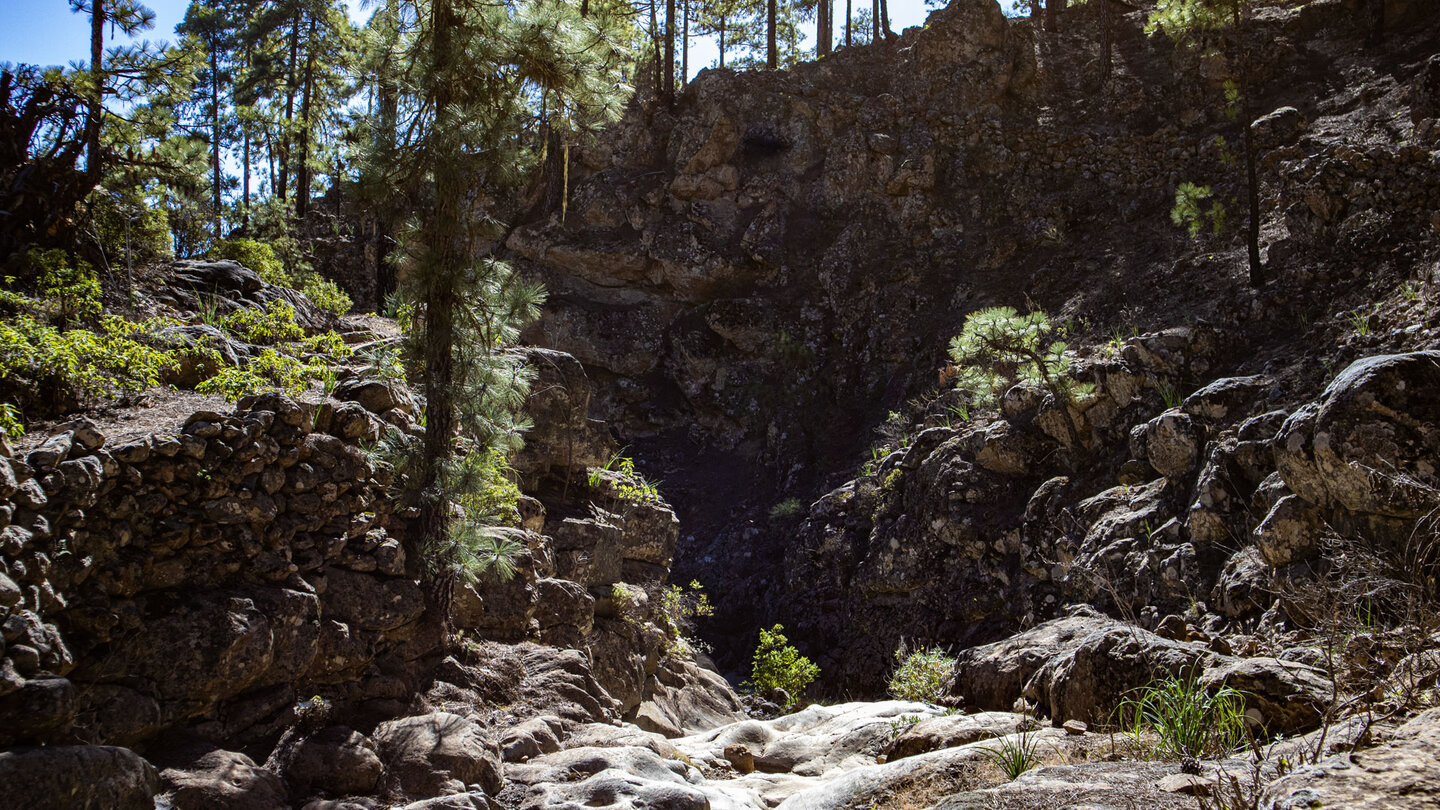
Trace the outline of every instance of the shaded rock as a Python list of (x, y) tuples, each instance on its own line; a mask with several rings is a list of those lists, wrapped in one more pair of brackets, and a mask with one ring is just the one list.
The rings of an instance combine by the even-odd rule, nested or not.
[(998, 642), (968, 649), (958, 653), (953, 675), (946, 687), (947, 694), (961, 699), (968, 708), (992, 711), (1007, 711), (1022, 694), (1031, 677), (1052, 659), (1072, 651), (1091, 633), (1111, 623), (1109, 619), (1094, 613), (1052, 620)]
[(1225, 684), (1244, 693), (1247, 710), (1258, 710), (1267, 733), (1291, 735), (1305, 732), (1318, 727), (1334, 695), (1333, 682), (1317, 669), (1301, 664), (1265, 657), (1221, 661), (1205, 670), (1200, 679), (1200, 684), (1210, 690)]
[(644, 699), (637, 708), (633, 721), (641, 728), (671, 737), (698, 733), (739, 721), (745, 718), (742, 704), (725, 679), (716, 673), (679, 658), (667, 657), (658, 671), (647, 679)]
[(1249, 376), (1223, 378), (1212, 381), (1188, 396), (1180, 405), (1180, 410), (1189, 415), (1210, 422), (1220, 422), (1231, 421), (1244, 414), (1247, 406), (1267, 391), (1274, 382), (1265, 376)]
[(560, 750), (559, 733), (563, 728), (563, 722), (557, 717), (542, 717), (533, 718), (506, 730), (499, 743), (503, 760), (508, 763), (521, 762), (546, 754)]
[(478, 784), (488, 793), (498, 793), (502, 785), (501, 764), (498, 748), (486, 738), (481, 728), (468, 719), (444, 711), (382, 723), (373, 735), (381, 759), (390, 775), (406, 794), (417, 796), (467, 792), (467, 785)]
[(1201, 428), (1195, 424), (1189, 415), (1179, 410), (1170, 410), (1153, 419), (1144, 426), (1143, 443), (1143, 456), (1159, 474), (1168, 478), (1180, 477), (1191, 471), (1197, 463), (1202, 442)]
[(266, 765), (275, 768), (289, 786), (291, 796), (301, 798), (322, 792), (332, 795), (365, 794), (374, 792), (384, 769), (372, 742), (364, 736), (345, 726), (331, 726), (303, 738), (282, 740)]
[(289, 810), (286, 787), (278, 775), (256, 765), (251, 758), (241, 753), (212, 749), (181, 765), (164, 769), (159, 776), (165, 787), (165, 795), (176, 810)]
[(160, 781), (155, 769), (146, 761), (129, 749), (104, 746), (49, 746), (41, 748), (21, 748), (0, 752), (0, 784), (5, 805), (26, 810), (152, 810)]
[(1276, 568), (1308, 560), (1318, 552), (1325, 521), (1313, 505), (1297, 495), (1291, 494), (1280, 498), (1253, 532), (1256, 546), (1267, 564)]
[(395, 408), (412, 416), (416, 413), (416, 404), (410, 392), (398, 381), (372, 378), (352, 377), (337, 384), (331, 395), (335, 400), (356, 402), (369, 412), (378, 415)]
[(74, 719), (77, 712), (75, 690), (69, 679), (55, 677), (42, 677), (26, 681), (18, 690), (0, 697), (0, 747), (26, 743), (43, 743), (56, 741), (62, 732), (66, 731)]
[(1103, 724), (1111, 721), (1113, 711), (1128, 692), (1158, 679), (1190, 670), (1199, 662), (1208, 662), (1216, 656), (1200, 645), (1171, 641), (1134, 626), (1115, 623), (1110, 626), (1090, 633), (1069, 653), (1053, 659), (1033, 677), (1026, 689), (1026, 697), (1045, 709), (1055, 724), (1071, 719)]

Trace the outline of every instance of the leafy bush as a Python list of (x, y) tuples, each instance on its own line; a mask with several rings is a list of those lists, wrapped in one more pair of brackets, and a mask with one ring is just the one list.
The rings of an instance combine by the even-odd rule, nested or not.
[(1049, 339), (1056, 333), (1048, 317), (1040, 311), (1021, 315), (1012, 307), (995, 307), (977, 311), (968, 316), (960, 334), (950, 341), (949, 354), (956, 367), (955, 385), (970, 392), (976, 405), (993, 406), (1006, 390), (1021, 380), (1036, 383), (1063, 400), (1070, 401), (1089, 394), (1093, 387), (1072, 379), (1073, 362), (1063, 341)]
[(259, 274), (268, 283), (283, 286), (289, 286), (291, 280), (282, 261), (276, 254), (271, 244), (254, 239), (243, 238), (218, 241), (209, 252), (210, 258), (229, 259), (236, 261)]
[(122, 268), (132, 263), (172, 258), (174, 254), (171, 224), (166, 208), (147, 199), (143, 191), (133, 189), (123, 192), (107, 192), (100, 188), (92, 195), (90, 203), (101, 246), (111, 266)]
[(1193, 674), (1170, 677), (1139, 689), (1121, 703), (1120, 710), (1127, 718), (1132, 734), (1151, 729), (1160, 739), (1158, 754), (1173, 759), (1222, 757), (1231, 754), (1241, 742), (1246, 731), (1244, 695), (1231, 687), (1220, 687), (1212, 693), (1200, 685), (1197, 675)]
[(78, 328), (62, 331), (23, 314), (0, 323), (0, 383), (35, 403), (50, 408), (62, 407), (89, 399), (135, 393), (159, 384), (161, 373), (177, 364), (173, 354), (153, 348), (137, 339), (168, 322), (157, 320), (136, 324), (114, 316), (102, 316), (99, 331)]
[(338, 317), (346, 314), (353, 305), (352, 299), (334, 282), (321, 276), (317, 273), (311, 273), (304, 278), (300, 289), (317, 307)]
[(888, 686), (888, 693), (897, 699), (936, 703), (945, 697), (945, 687), (954, 670), (956, 659), (939, 648), (919, 648), (908, 652), (904, 642), (895, 652), (897, 667), (891, 677)]
[[(609, 460), (604, 468), (592, 468), (589, 473), (588, 484), (593, 489), (608, 489), (618, 500), (633, 504), (658, 503), (661, 499), (658, 489), (658, 485), (649, 481), (636, 470), (633, 459), (617, 454)], [(607, 471), (616, 473), (615, 477), (603, 475)]]
[(224, 328), (247, 342), (262, 345), (270, 345), (300, 341), (305, 338), (304, 330), (297, 322), (294, 308), (286, 301), (273, 300), (266, 303), (263, 308), (245, 307), (236, 310), (222, 320)]
[(752, 659), (752, 671), (750, 679), (741, 685), (758, 694), (764, 694), (777, 689), (782, 690), (789, 696), (791, 704), (798, 702), (799, 696), (819, 675), (821, 669), (788, 643), (781, 624), (776, 624), (770, 630), (760, 629), (759, 642)]
[(312, 379), (321, 379), (329, 367), (322, 362), (305, 362), (271, 348), (267, 348), (241, 368), (230, 367), (222, 369), (214, 376), (196, 385), (196, 391), (207, 394), (217, 394), (231, 400), (236, 400), (246, 395), (268, 391), (279, 391), (296, 396), (308, 389)]
[(704, 648), (703, 643), (694, 638), (695, 618), (714, 616), (714, 609), (698, 580), (692, 580), (686, 590), (678, 585), (671, 585), (661, 590), (659, 601), (660, 615), (668, 640), (667, 651), (683, 655), (692, 654), (698, 648)]

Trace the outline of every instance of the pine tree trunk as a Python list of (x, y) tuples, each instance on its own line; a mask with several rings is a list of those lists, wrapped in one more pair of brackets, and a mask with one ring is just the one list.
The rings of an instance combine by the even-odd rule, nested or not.
[(213, 238), (217, 241), (222, 240), (222, 201), (220, 152), (221, 138), (221, 110), (219, 100), (219, 88), (220, 78), (218, 68), (217, 43), (212, 39), (210, 50), (212, 122), (211, 145), (212, 171), (212, 220)]
[(872, 0), (871, 43), (877, 43), (881, 41), (880, 22), (880, 0)]
[(676, 33), (675, 18), (675, 0), (666, 0), (665, 37), (665, 51), (664, 86), (663, 91), (667, 100), (673, 101), (675, 90), (675, 39)]
[(105, 78), (103, 68), (103, 32), (106, 15), (103, 0), (92, 0), (91, 25), (91, 71), (94, 75), (94, 89), (88, 102), (85, 126), (86, 152), (86, 180), (92, 186), (98, 185), (101, 178), (101, 149), (100, 142)]
[(312, 104), (315, 80), (315, 54), (317, 30), (317, 19), (312, 13), (309, 20), (307, 34), (305, 70), (302, 80), (302, 96), (298, 161), (296, 169), (296, 200), (295, 213), (297, 221), (303, 220), (307, 213), (311, 194), (312, 174), (310, 163), (310, 156), (312, 137)]
[(833, 0), (819, 0), (819, 6), (817, 10), (817, 35), (818, 39), (817, 54), (822, 57), (830, 54), (833, 28), (830, 17), (833, 12), (832, 5)]
[(684, 0), (682, 8), (682, 22), (683, 26), (682, 41), (682, 61), (680, 75), (680, 82), (682, 88), (688, 84), (688, 54), (689, 36), (690, 8), (690, 0)]
[(242, 126), (242, 137), (243, 141), (242, 152), (242, 196), (241, 229), (248, 237), (250, 220), (251, 160), (251, 137), (247, 126)]
[(888, 12), (888, 0), (879, 0), (880, 13), (879, 26), (885, 40), (889, 40), (893, 38), (894, 34), (891, 28)]
[(777, 34), (776, 29), (778, 12), (777, 7), (777, 0), (767, 0), (767, 68), (773, 70), (778, 68)]
[(845, 38), (845, 45), (847, 48), (852, 46), (853, 15), (852, 4), (852, 0), (846, 0)]
[(297, 81), (300, 17), (298, 9), (293, 22), (290, 38), (289, 59), (287, 70), (285, 114), (279, 145), (279, 173), (276, 197), (283, 202), (288, 200), (288, 186), (290, 167), (290, 141), (294, 112), (294, 103)]
[(724, 16), (722, 15), (719, 22), (719, 68), (724, 70), (725, 64), (725, 56), (726, 44), (725, 40), (726, 30), (726, 21)]

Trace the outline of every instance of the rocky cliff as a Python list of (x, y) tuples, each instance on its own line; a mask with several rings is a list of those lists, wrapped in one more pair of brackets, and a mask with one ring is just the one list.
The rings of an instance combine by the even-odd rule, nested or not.
[[(598, 380), (597, 407), (665, 483), (686, 524), (680, 566), (722, 594), (718, 642), (736, 666), (759, 624), (783, 617), (817, 628), (799, 636), (816, 655), (832, 655), (846, 687), (874, 689), (899, 635), (966, 644), (1016, 627), (1038, 606), (1067, 602), (1048, 571), (1079, 550), (1094, 521), (1133, 496), (1175, 503), (1151, 514), (1136, 501), (1134, 527), (1165, 528), (1165, 551), (1124, 600), (1209, 598), (1213, 577), (1190, 583), (1191, 571), (1223, 567), (1272, 505), (1249, 506), (1250, 493), (1269, 473), (1270, 440), (1289, 411), (1318, 395), (1333, 373), (1367, 354), (1432, 347), (1427, 301), (1439, 189), (1434, 7), (1416, 3), (1389, 3), (1384, 43), (1367, 46), (1366, 17), (1339, 0), (1266, 5), (1247, 34), (1264, 57), (1254, 74), (1263, 253), (1273, 283), (1260, 293), (1248, 287), (1237, 228), (1193, 242), (1168, 217), (1179, 182), (1209, 183), (1235, 223), (1244, 221), (1240, 133), (1220, 100), (1238, 65), (1141, 32), (1147, 6), (1115, 16), (1113, 70), (1102, 77), (1094, 4), (1067, 10), (1053, 30), (1003, 16), (990, 0), (957, 0), (896, 40), (775, 73), (703, 72), (670, 108), (648, 101), (578, 160), (569, 212), (516, 232), (509, 246), (553, 293), (533, 340), (575, 354)], [(951, 434), (922, 434), (946, 344), (970, 311), (996, 304), (1042, 308), (1065, 325), (1074, 347), (1094, 353), (1087, 376), (1106, 390), (1085, 447), (1067, 448), (1019, 403), (1023, 431), (994, 424), (987, 440), (964, 428), (966, 447), (987, 449), (989, 469), (958, 450)], [(1261, 376), (1225, 389), (1247, 405), (1222, 417), (1167, 417), (1154, 433), (1202, 431), (1181, 483), (1161, 483), (1147, 465), (1126, 492), (1095, 500), (1131, 458), (1129, 432), (1217, 379)], [(891, 413), (916, 443), (878, 501), (861, 482), (821, 498), (894, 440), (871, 433)], [(1084, 516), (1051, 531), (1075, 549), (1061, 552), (1023, 526), (1056, 519), (1054, 509)], [(806, 529), (767, 514), (790, 496), (813, 505)], [(1228, 501), (1187, 519), (1191, 504), (1219, 497), (1215, 475), (1240, 481)], [(1245, 455), (1244, 470), (1207, 465), (1215, 447)], [(1099, 344), (1145, 334), (1113, 359), (1099, 359)], [(945, 443), (964, 464), (924, 456)], [(859, 660), (851, 644), (874, 644)]]
[[(501, 764), (576, 724), (624, 718), (671, 735), (735, 719), (738, 703), (723, 680), (696, 667), (658, 606), (677, 535), (675, 516), (661, 500), (626, 503), (588, 475), (614, 453), (607, 432), (587, 419), (588, 380), (572, 357), (536, 350), (526, 356), (539, 375), (530, 411), (538, 426), (517, 468), (538, 498), (521, 499), (522, 526), (500, 531), (523, 548), (511, 581), (483, 579), (460, 590), (451, 619), (464, 644), (450, 644), (437, 617), (428, 616), (404, 540), (408, 518), (388, 493), (396, 475), (376, 446), (383, 431), (417, 432), (413, 398), (397, 383), (357, 377), (339, 384), (335, 398), (316, 404), (273, 394), (247, 398), (234, 413), (194, 412), (170, 433), (110, 441), (90, 422), (82, 419), (19, 456), (0, 458), (0, 612), (3, 616), (0, 674), (0, 772), (10, 794), (0, 804), (29, 807), (150, 807), (158, 789), (174, 807), (287, 807), (317, 794), (422, 799), (474, 785), (492, 795), (502, 787)], [(540, 725), (517, 737), (515, 727), (536, 716)]]

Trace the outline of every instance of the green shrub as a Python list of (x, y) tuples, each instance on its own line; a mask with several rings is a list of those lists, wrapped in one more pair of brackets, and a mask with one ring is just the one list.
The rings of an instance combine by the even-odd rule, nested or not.
[(759, 642), (752, 659), (752, 671), (750, 679), (741, 685), (758, 694), (763, 694), (776, 689), (782, 690), (789, 696), (792, 705), (799, 701), (799, 696), (820, 674), (820, 668), (799, 653), (797, 649), (789, 644), (779, 623), (769, 630), (760, 629)]
[(43, 406), (56, 407), (89, 399), (135, 393), (159, 384), (161, 373), (176, 366), (174, 354), (153, 348), (138, 340), (147, 333), (170, 322), (158, 319), (136, 324), (114, 316), (101, 316), (99, 331), (79, 328), (63, 331), (23, 314), (0, 322), (0, 383)]
[(1200, 684), (1194, 673), (1170, 677), (1138, 689), (1119, 706), (1133, 735), (1149, 729), (1159, 736), (1159, 756), (1174, 759), (1224, 757), (1235, 751), (1246, 733), (1244, 695), (1231, 687), (1220, 687), (1212, 693)]
[(897, 666), (890, 679), (887, 692), (896, 699), (936, 703), (945, 697), (945, 687), (953, 672), (956, 660), (939, 648), (919, 648), (909, 652), (903, 642), (895, 653)]
[(196, 385), (196, 391), (207, 394), (217, 394), (231, 400), (236, 400), (246, 395), (269, 391), (279, 391), (292, 395), (301, 394), (310, 387), (310, 381), (322, 378), (329, 367), (321, 362), (307, 363), (271, 348), (267, 348), (240, 368), (223, 368), (214, 376)]
[(791, 523), (805, 515), (805, 505), (797, 498), (792, 497), (783, 500), (775, 504), (769, 511), (769, 518), (771, 523)]
[(267, 283), (283, 286), (290, 286), (291, 280), (283, 262), (276, 254), (271, 244), (254, 239), (243, 238), (218, 241), (207, 254), (212, 258), (233, 260), (256, 272)]
[[(608, 489), (611, 494), (620, 501), (633, 504), (658, 503), (661, 499), (658, 489), (658, 484), (650, 482), (636, 470), (633, 459), (617, 454), (609, 460), (604, 468), (592, 468), (589, 473), (588, 484), (593, 489)], [(616, 473), (618, 476), (604, 476), (605, 471)]]
[(311, 273), (305, 277), (301, 286), (301, 290), (317, 307), (337, 317), (345, 315), (353, 305), (351, 298), (334, 282), (321, 276), (317, 273)]
[(688, 655), (705, 646), (694, 637), (695, 618), (714, 616), (714, 608), (698, 580), (691, 580), (687, 589), (672, 584), (661, 590), (659, 601), (659, 617), (663, 623), (667, 638), (666, 646), (667, 652)]
[(270, 345), (300, 341), (305, 338), (304, 330), (297, 322), (294, 308), (286, 301), (273, 300), (266, 303), (263, 308), (245, 307), (236, 310), (222, 320), (224, 328), (247, 342), (262, 345)]
[(484, 453), (470, 453), (457, 462), (458, 472), (448, 477), (455, 501), (463, 508), (467, 520), (486, 525), (519, 526), (518, 502), (522, 494), (513, 480), (513, 474), (504, 453), (498, 448), (492, 448)]
[(1039, 765), (1038, 740), (1028, 731), (1023, 731), (1018, 734), (1003, 738), (996, 749), (980, 747), (979, 751), (994, 763), (1011, 782), (1024, 773)]
[(1034, 382), (1067, 402), (1088, 395), (1094, 387), (1072, 379), (1073, 362), (1063, 341), (1051, 340), (1055, 332), (1048, 317), (1042, 311), (1021, 315), (1011, 307), (995, 307), (977, 311), (968, 316), (960, 334), (950, 341), (949, 354), (956, 367), (955, 385), (970, 392), (974, 403), (983, 407), (994, 405), (1007, 389), (1021, 381)]
[(101, 246), (111, 267), (121, 269), (139, 262), (173, 258), (174, 253), (172, 233), (168, 212), (164, 206), (153, 204), (138, 188), (123, 192), (107, 192), (97, 189), (90, 201)]
[[(35, 299), (14, 290), (6, 290), (0, 298), (6, 308), (14, 312), (27, 313), (37, 312), (49, 319), (65, 324), (80, 320), (93, 322), (103, 311), (102, 292), (98, 277), (90, 264), (82, 259), (74, 258), (61, 249), (41, 250), (31, 248), (23, 257), (24, 277), (33, 280)], [(7, 276), (5, 285), (13, 287), (17, 280)]]

